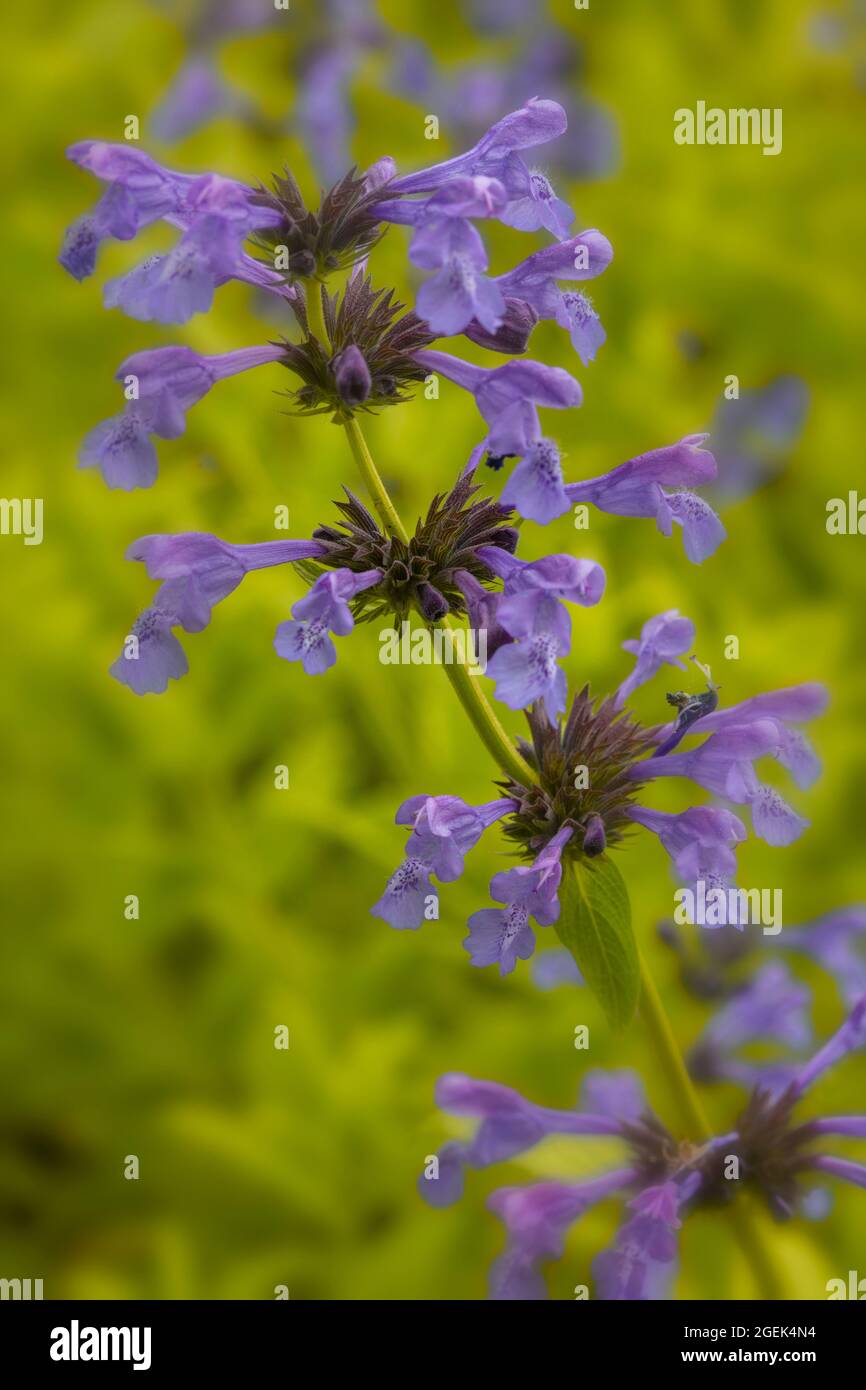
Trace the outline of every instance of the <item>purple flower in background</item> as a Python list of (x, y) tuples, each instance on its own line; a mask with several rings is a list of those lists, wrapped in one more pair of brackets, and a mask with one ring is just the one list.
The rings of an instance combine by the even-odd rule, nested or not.
[(220, 116), (243, 117), (248, 114), (248, 103), (225, 82), (209, 54), (193, 54), (180, 68), (149, 119), (148, 127), (157, 140), (170, 143), (182, 140)]
[(149, 576), (162, 581), (151, 605), (136, 620), (119, 656), (110, 669), (112, 676), (138, 694), (163, 693), (170, 679), (185, 675), (189, 667), (180, 643), (171, 630), (177, 627), (194, 634), (208, 625), (213, 607), (232, 592), (251, 570), (313, 558), (321, 554), (322, 547), (312, 541), (284, 540), (237, 546), (206, 533), (184, 533), (176, 535), (152, 535), (133, 542), (127, 551), (127, 558), (144, 562)]
[[(812, 1042), (813, 1034), (809, 1013), (811, 999), (809, 989), (795, 979), (780, 961), (766, 964), (716, 1011), (688, 1053), (688, 1066), (695, 1079), (705, 1084), (726, 1080), (751, 1087), (758, 1086), (780, 1093), (791, 1081), (799, 1065), (790, 1057), (792, 1052), (801, 1052)], [(787, 1050), (788, 1055), (755, 1061), (737, 1054), (744, 1046), (772, 1043)]]
[[(565, 1112), (532, 1104), (510, 1088), (456, 1074), (440, 1078), (436, 1100), (443, 1110), (479, 1121), (473, 1137), (451, 1141), (426, 1166), (418, 1185), (421, 1196), (432, 1207), (450, 1206), (463, 1195), (465, 1171), (516, 1159), (551, 1134), (618, 1137), (630, 1150), (623, 1166), (599, 1177), (579, 1182), (541, 1181), (494, 1190), (487, 1206), (505, 1223), (508, 1243), (489, 1273), (492, 1299), (537, 1300), (547, 1297), (541, 1264), (562, 1257), (565, 1233), (593, 1203), (620, 1194), (626, 1199), (626, 1216), (610, 1247), (595, 1257), (592, 1266), (595, 1297), (607, 1300), (654, 1300), (670, 1298), (678, 1263), (678, 1232), (693, 1209), (734, 1202), (743, 1188), (755, 1190), (779, 1220), (802, 1214), (817, 1220), (828, 1208), (812, 1185), (815, 1173), (866, 1188), (866, 1165), (821, 1152), (829, 1136), (866, 1139), (866, 1115), (837, 1115), (796, 1122), (793, 1113), (799, 1099), (823, 1074), (866, 1045), (866, 997), (862, 998), (839, 1030), (810, 1060), (798, 1063), (781, 1091), (770, 1067), (763, 1069), (774, 1083), (768, 1090), (762, 1074), (733, 1130), (696, 1144), (680, 1144), (646, 1105), (639, 1079), (630, 1072), (587, 1074), (577, 1109)], [(733, 1002), (708, 1031), (712, 1052), (719, 1055), (760, 1035), (801, 1047), (809, 1038), (802, 990), (777, 973), (765, 976)], [(725, 1175), (731, 1155), (739, 1158), (741, 1180), (732, 1184)]]
[(661, 533), (670, 537), (674, 522), (682, 527), (686, 554), (695, 563), (700, 563), (715, 551), (727, 533), (710, 506), (684, 486), (699, 484), (713, 478), (716, 473), (716, 464), (712, 455), (700, 447), (706, 436), (692, 435), (684, 438), (675, 445), (655, 450), (637, 457), (597, 478), (565, 485), (570, 503), (588, 503), (616, 515), (654, 518)]
[(469, 806), (458, 797), (421, 794), (408, 799), (398, 808), (394, 823), (413, 826), (405, 847), (406, 858), (391, 877), (383, 895), (371, 909), (371, 913), (399, 929), (417, 929), (424, 919), (427, 897), (435, 894), (430, 879), (431, 871), (443, 882), (454, 882), (463, 872), (465, 855), (475, 846), (485, 830), (514, 808), (511, 799), (500, 798), (475, 808)]
[(325, 573), (317, 578), (308, 594), (292, 606), (293, 618), (278, 625), (273, 645), (279, 656), (290, 662), (301, 661), (306, 675), (322, 674), (336, 663), (336, 649), (330, 635), (347, 636), (354, 628), (354, 619), (349, 604), (358, 594), (380, 582), (383, 573), (375, 568), (358, 574), (342, 567)]
[[(577, 1109), (564, 1111), (534, 1105), (509, 1088), (459, 1075), (442, 1076), (435, 1092), (441, 1109), (480, 1121), (476, 1133), (468, 1142), (450, 1141), (418, 1181), (420, 1194), (431, 1207), (450, 1206), (463, 1195), (464, 1172), (519, 1157), (551, 1134), (618, 1138), (632, 1149), (627, 1164), (596, 1178), (577, 1182), (544, 1181), (496, 1189), (486, 1203), (506, 1228), (507, 1244), (490, 1270), (490, 1297), (495, 1300), (539, 1300), (547, 1297), (541, 1265), (562, 1256), (565, 1235), (589, 1207), (612, 1196), (632, 1194), (627, 1205), (654, 1229), (638, 1232), (635, 1217), (620, 1231), (614, 1251), (601, 1255), (593, 1265), (597, 1296), (605, 1298), (641, 1298), (658, 1296), (659, 1280), (641, 1277), (641, 1265), (647, 1261), (664, 1268), (669, 1280), (676, 1267), (678, 1212), (697, 1193), (703, 1178), (695, 1164), (672, 1162), (676, 1147), (659, 1121), (648, 1111), (640, 1081), (634, 1073), (592, 1071), (585, 1076)], [(673, 1164), (672, 1177), (663, 1185), (649, 1175)]]
[(124, 385), (128, 403), (123, 413), (94, 427), (82, 443), (79, 457), (80, 467), (98, 467), (109, 487), (126, 490), (153, 485), (157, 475), (157, 454), (149, 435), (170, 439), (179, 437), (185, 431), (185, 412), (198, 402), (217, 381), (282, 358), (282, 348), (265, 345), (207, 356), (181, 346), (152, 349), (131, 355), (114, 374)]
[(797, 927), (787, 927), (775, 944), (780, 949), (789, 950), (813, 960), (833, 977), (843, 999), (850, 1006), (866, 993), (866, 907), (857, 905), (829, 912), (810, 923)]
[(737, 399), (720, 398), (708, 429), (719, 474), (709, 489), (714, 501), (724, 504), (746, 497), (778, 475), (785, 466), (787, 454), (801, 434), (808, 410), (809, 394), (806, 384), (796, 375), (781, 375), (762, 388), (741, 391)]
[(529, 923), (530, 916), (540, 925), (552, 925), (559, 916), (558, 888), (561, 880), (561, 852), (574, 830), (566, 826), (557, 832), (531, 865), (522, 865), (495, 875), (490, 884), (491, 897), (506, 906), (498, 909), (491, 908), (478, 910), (469, 919), (469, 935), (464, 943), (474, 965), (483, 966), (498, 963), (502, 976), (513, 971), (517, 959), (528, 959), (534, 951), (535, 937)]

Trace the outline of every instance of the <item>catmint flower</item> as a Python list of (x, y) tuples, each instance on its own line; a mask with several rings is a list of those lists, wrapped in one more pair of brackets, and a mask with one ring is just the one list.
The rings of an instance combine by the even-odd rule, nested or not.
[(569, 332), (572, 345), (585, 366), (594, 359), (596, 351), (606, 340), (606, 334), (599, 317), (588, 296), (576, 291), (563, 292), (556, 311), (556, 322)]
[(705, 732), (713, 732), (758, 720), (772, 719), (776, 722), (778, 737), (777, 760), (790, 772), (800, 789), (809, 789), (820, 775), (820, 763), (810, 743), (801, 730), (788, 727), (810, 720), (825, 712), (828, 701), (827, 689), (818, 682), (806, 682), (796, 686), (760, 694), (736, 705), (704, 712), (701, 717), (701, 729)]
[(164, 220), (185, 232), (181, 244), (166, 256), (153, 257), (140, 267), (106, 286), (106, 306), (121, 305), (136, 316), (170, 322), (175, 311), (185, 321), (223, 279), (244, 277), (239, 247), (245, 236), (277, 221), (272, 209), (257, 205), (255, 191), (236, 181), (213, 175), (187, 175), (166, 169), (141, 150), (125, 145), (86, 140), (69, 147), (68, 157), (108, 185), (94, 212), (79, 219), (69, 230), (60, 255), (61, 264), (79, 280), (93, 273), (99, 243), (109, 237), (127, 241), (153, 221)]
[(561, 600), (565, 599), (590, 607), (601, 600), (605, 584), (604, 570), (594, 562), (563, 555), (550, 556), (528, 564), (494, 547), (481, 546), (476, 553), (496, 573), (505, 579), (503, 594), (496, 604), (496, 620), (516, 642), (499, 646), (488, 663), (487, 674), (497, 682), (496, 697), (516, 710), (540, 700), (544, 702), (552, 720), (565, 706), (566, 680), (555, 659), (571, 650), (571, 619)]
[(622, 643), (622, 648), (636, 656), (635, 670), (619, 685), (616, 695), (616, 706), (620, 708), (634, 691), (653, 677), (666, 663), (686, 670), (679, 658), (694, 644), (695, 634), (694, 625), (690, 619), (681, 616), (678, 609), (671, 609), (648, 620), (644, 625), (639, 639), (629, 639)]
[(185, 412), (200, 400), (217, 381), (280, 359), (283, 355), (280, 347), (264, 345), (208, 356), (180, 346), (147, 350), (129, 356), (114, 375), (134, 394), (122, 414), (99, 424), (85, 437), (79, 455), (80, 466), (99, 468), (109, 487), (127, 490), (152, 485), (157, 475), (157, 456), (149, 434), (172, 440), (185, 431)]
[[(641, 455), (597, 478), (569, 484), (564, 488), (570, 503), (588, 503), (616, 515), (654, 518), (661, 533), (670, 537), (674, 522), (682, 527), (686, 554), (695, 563), (700, 563), (715, 551), (726, 535), (724, 527), (707, 503), (690, 491), (682, 490), (686, 484), (698, 484), (713, 478), (717, 472), (713, 455), (700, 447), (706, 435), (691, 435), (683, 438), (679, 443)], [(666, 487), (679, 489), (666, 492)]]
[(517, 958), (528, 959), (534, 951), (535, 937), (528, 921), (531, 915), (540, 926), (552, 925), (559, 917), (558, 887), (561, 880), (561, 851), (574, 832), (567, 825), (557, 832), (531, 865), (522, 865), (495, 875), (490, 884), (491, 898), (506, 905), (499, 909), (488, 908), (477, 911), (469, 919), (469, 934), (464, 943), (474, 965), (484, 966), (498, 962), (502, 976), (513, 971)]
[(428, 895), (436, 895), (429, 877), (432, 872), (444, 883), (455, 881), (463, 872), (465, 855), (476, 845), (484, 831), (512, 809), (513, 804), (508, 798), (500, 798), (473, 808), (457, 797), (416, 795), (402, 803), (395, 816), (395, 823), (412, 826), (412, 832), (406, 843), (404, 861), (391, 877), (382, 896), (370, 911), (397, 929), (417, 929), (423, 922)]
[(661, 749), (672, 744), (669, 725), (655, 756), (642, 772), (645, 777), (686, 775), (720, 797), (750, 806), (755, 833), (772, 845), (788, 845), (796, 839), (809, 824), (786, 803), (776, 790), (759, 782), (752, 765), (757, 758), (771, 755), (790, 769), (800, 787), (811, 786), (819, 769), (812, 749), (800, 732), (788, 728), (787, 719), (804, 720), (822, 713), (828, 700), (825, 688), (814, 682), (763, 694), (726, 709), (711, 708), (682, 731), (683, 736), (706, 733), (711, 736), (699, 747), (686, 752), (661, 753)]
[(112, 676), (138, 694), (161, 693), (167, 688), (168, 680), (186, 674), (188, 666), (181, 644), (172, 631), (175, 626), (194, 634), (208, 625), (213, 607), (232, 592), (251, 570), (313, 558), (322, 552), (317, 542), (284, 540), (237, 546), (206, 533), (184, 533), (176, 535), (150, 535), (133, 542), (126, 552), (126, 558), (143, 561), (150, 577), (163, 581), (149, 608), (136, 620), (122, 652), (110, 669)]
[(336, 662), (336, 649), (330, 635), (345, 636), (354, 628), (354, 618), (348, 603), (364, 590), (378, 584), (382, 578), (381, 570), (371, 569), (357, 574), (348, 569), (335, 569), (319, 576), (306, 596), (292, 606), (293, 618), (278, 625), (274, 643), (277, 654), (290, 662), (301, 661), (307, 675), (322, 674)]
[(390, 186), (390, 193), (404, 194), (425, 193), (439, 188), (456, 176), (484, 174), (500, 178), (508, 156), (518, 150), (543, 144), (563, 134), (568, 125), (564, 109), (556, 102), (533, 98), (521, 107), (496, 122), (469, 151), (421, 171), (395, 179)]
[(747, 840), (747, 831), (741, 820), (726, 808), (711, 806), (697, 806), (680, 813), (669, 813), (636, 806), (632, 810), (632, 819), (655, 833), (671, 858), (681, 883), (691, 885), (701, 880), (731, 881), (736, 872), (736, 858), (732, 846)]
[[(557, 281), (583, 281), (594, 278), (603, 273), (613, 259), (613, 249), (608, 239), (597, 229), (591, 229), (533, 253), (516, 267), (496, 278), (496, 282), (503, 293), (517, 296), (531, 304), (541, 318), (559, 320), (564, 314), (563, 306), (564, 294), (559, 288)], [(568, 321), (564, 326), (572, 327)]]
[(479, 367), (438, 351), (424, 349), (413, 355), (421, 366), (445, 376), (473, 394), (477, 405), (490, 430), (483, 445), (493, 456), (522, 455), (529, 444), (541, 435), (535, 406), (564, 409), (580, 405), (582, 397), (579, 383), (565, 370), (530, 360), (506, 362), (503, 366), (491, 369)]
[(509, 183), (511, 197), (506, 208), (499, 216), (506, 225), (527, 232), (545, 229), (560, 241), (567, 238), (569, 229), (574, 220), (574, 210), (557, 196), (548, 178), (538, 169), (529, 170), (518, 157), (511, 165)]

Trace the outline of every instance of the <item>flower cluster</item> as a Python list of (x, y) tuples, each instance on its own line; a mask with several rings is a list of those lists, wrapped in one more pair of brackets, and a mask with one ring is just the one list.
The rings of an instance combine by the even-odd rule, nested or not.
[(829, 1196), (814, 1180), (834, 1178), (866, 1188), (866, 1165), (824, 1152), (828, 1137), (866, 1139), (866, 1115), (822, 1116), (797, 1123), (794, 1111), (805, 1094), (826, 1072), (866, 1044), (866, 1001), (862, 997), (840, 1029), (812, 1057), (797, 1067), (781, 1091), (756, 1086), (731, 1132), (698, 1142), (678, 1141), (648, 1108), (639, 1078), (630, 1072), (591, 1072), (586, 1075), (576, 1109), (563, 1111), (534, 1104), (507, 1086), (454, 1074), (442, 1077), (436, 1086), (436, 1103), (447, 1112), (479, 1121), (472, 1138), (448, 1142), (419, 1178), (420, 1195), (433, 1207), (448, 1207), (462, 1196), (465, 1170), (481, 1169), (518, 1157), (550, 1135), (603, 1136), (620, 1140), (625, 1152), (621, 1167), (579, 1182), (553, 1180), (497, 1188), (486, 1203), (506, 1228), (506, 1247), (490, 1271), (490, 1297), (499, 1300), (539, 1300), (548, 1296), (541, 1265), (562, 1258), (566, 1234), (589, 1208), (612, 1197), (626, 1200), (624, 1218), (610, 1247), (596, 1256), (591, 1266), (595, 1298), (606, 1300), (656, 1300), (670, 1297), (678, 1266), (678, 1233), (688, 1215), (700, 1206), (735, 1202), (742, 1186), (757, 1192), (777, 1219), (789, 1219), (798, 1214), (816, 1219), (828, 1210)]
[[(508, 803), (497, 818), (524, 863), (493, 878), (490, 895), (504, 907), (474, 913), (465, 945), (476, 965), (498, 964), (503, 975), (534, 952), (531, 916), (540, 926), (555, 923), (559, 913), (558, 889), (564, 865), (578, 857), (594, 858), (617, 845), (636, 824), (657, 835), (681, 884), (732, 885), (736, 871), (735, 846), (748, 837), (742, 819), (722, 804), (699, 804), (677, 813), (654, 810), (638, 801), (648, 783), (665, 776), (688, 780), (722, 800), (749, 807), (755, 835), (776, 847), (796, 841), (808, 823), (770, 786), (760, 781), (754, 763), (771, 756), (789, 769), (800, 787), (809, 787), (818, 773), (817, 759), (805, 736), (793, 724), (816, 717), (826, 706), (825, 688), (814, 683), (768, 692), (721, 710), (711, 680), (703, 693), (674, 692), (667, 697), (680, 711), (673, 722), (645, 729), (624, 707), (626, 697), (666, 665), (681, 666), (680, 656), (694, 644), (694, 625), (674, 609), (646, 622), (640, 638), (625, 644), (636, 658), (634, 670), (614, 694), (594, 702), (586, 687), (574, 696), (564, 724), (555, 719), (566, 703), (560, 699), (559, 669), (544, 662), (556, 652), (555, 637), (569, 619), (559, 600), (571, 594), (551, 582), (565, 556), (524, 567), (504, 551), (494, 562), (507, 575), (514, 564), (523, 589), (487, 600), (498, 620), (515, 633), (515, 640), (498, 649), (488, 668), (518, 709), (527, 703), (531, 741), (520, 749), (538, 779), (527, 785), (512, 779), (499, 785)], [(398, 868), (373, 911), (396, 927), (420, 927), (434, 867), (413, 847), (412, 869)], [(592, 597), (599, 585), (598, 576), (589, 568), (584, 590)], [(682, 740), (703, 739), (685, 751), (675, 751)], [(412, 798), (398, 811), (398, 824), (405, 821)]]
[[(561, 137), (567, 120), (558, 102), (533, 98), (494, 124), (468, 151), (416, 173), (401, 176), (387, 155), (361, 174), (351, 169), (323, 194), (318, 209), (309, 209), (290, 170), (274, 178), (271, 190), (211, 173), (196, 176), (167, 169), (138, 149), (89, 140), (70, 147), (69, 158), (101, 180), (105, 190), (93, 211), (80, 217), (68, 231), (60, 261), (79, 280), (94, 273), (99, 245), (107, 238), (130, 240), (151, 223), (164, 221), (182, 233), (172, 250), (150, 258), (105, 286), (105, 303), (141, 320), (180, 324), (211, 307), (218, 287), (237, 279), (268, 293), (295, 321), (299, 336), (206, 357), (180, 345), (133, 354), (116, 371), (124, 393), (123, 411), (92, 429), (80, 451), (81, 466), (98, 468), (109, 486), (128, 490), (153, 484), (158, 468), (153, 438), (172, 440), (184, 433), (187, 411), (224, 377), (275, 363), (301, 379), (290, 395), (300, 414), (330, 412), (337, 421), (404, 401), (430, 375), (442, 375), (472, 394), (488, 429), (470, 463), (486, 455), (493, 468), (518, 459), (502, 494), (502, 504), (543, 525), (579, 503), (619, 515), (652, 518), (664, 535), (681, 526), (688, 556), (698, 563), (714, 552), (726, 532), (695, 488), (712, 480), (717, 468), (700, 435), (639, 456), (597, 478), (565, 483), (558, 444), (542, 432), (537, 408), (570, 409), (581, 403), (581, 387), (571, 372), (523, 357), (538, 319), (552, 319), (566, 329), (581, 361), (588, 363), (605, 337), (598, 316), (582, 292), (566, 287), (602, 274), (613, 256), (609, 241), (596, 230), (570, 235), (573, 212), (524, 161), (523, 152)], [(433, 273), (407, 313), (391, 290), (377, 289), (365, 271), (369, 256), (390, 224), (411, 227), (410, 262)], [(556, 239), (509, 270), (489, 277), (487, 252), (477, 224), (494, 219), (527, 232), (543, 231)], [(430, 346), (440, 336), (463, 337), (510, 358), (502, 366), (486, 368)], [(328, 276), (352, 271), (344, 289), (328, 293)]]

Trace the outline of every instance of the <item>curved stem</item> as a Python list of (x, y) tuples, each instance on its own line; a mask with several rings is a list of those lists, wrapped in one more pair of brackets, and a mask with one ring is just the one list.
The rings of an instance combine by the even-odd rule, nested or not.
[[(644, 958), (640, 954), (641, 990), (640, 1014), (677, 1105), (684, 1132), (705, 1142), (714, 1136), (678, 1046), (665, 1008)], [(477, 683), (461, 663), (445, 664), (444, 669), (472, 723), (488, 750), (503, 769), (525, 785), (537, 782), (537, 775), (517, 751)], [(786, 1297), (765, 1243), (759, 1217), (742, 1194), (731, 1206), (732, 1225), (754, 1273), (763, 1298), (777, 1300)], [(344, 422), (349, 444), (383, 526), (389, 534), (408, 543), (408, 535), (376, 468), (357, 420), (352, 418)], [(447, 617), (441, 625), (454, 626)]]

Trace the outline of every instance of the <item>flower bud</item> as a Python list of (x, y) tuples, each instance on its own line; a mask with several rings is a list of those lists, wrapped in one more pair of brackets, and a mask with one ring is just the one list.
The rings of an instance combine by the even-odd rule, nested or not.
[(584, 830), (583, 851), (589, 857), (595, 857), (603, 853), (606, 847), (606, 835), (603, 819), (597, 814), (593, 813), (586, 820)]
[(477, 319), (473, 319), (464, 331), (466, 337), (480, 346), (501, 353), (509, 355), (521, 354), (526, 351), (531, 333), (538, 321), (538, 314), (530, 304), (518, 298), (507, 298), (505, 315), (499, 328), (493, 333), (484, 329)]
[(288, 268), (291, 274), (304, 278), (312, 277), (316, 270), (316, 257), (311, 251), (304, 249), (290, 254), (288, 261)]
[(332, 369), (338, 394), (345, 405), (355, 407), (364, 403), (369, 397), (372, 387), (372, 380), (368, 366), (359, 348), (352, 343), (340, 353), (332, 362)]
[(417, 588), (417, 594), (423, 616), (429, 622), (435, 622), (444, 617), (449, 611), (450, 606), (442, 593), (432, 585), (423, 581)]

